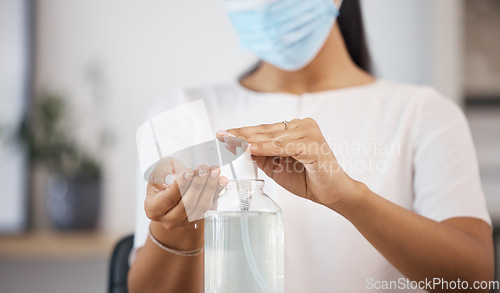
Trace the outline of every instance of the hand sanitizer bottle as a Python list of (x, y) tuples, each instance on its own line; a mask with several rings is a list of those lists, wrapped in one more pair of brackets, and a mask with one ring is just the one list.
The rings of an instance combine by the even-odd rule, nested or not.
[(263, 192), (264, 181), (257, 179), (235, 180), (230, 182), (219, 199), (217, 205), (205, 214), (205, 293), (259, 293), (284, 293), (284, 231), (282, 211), (276, 203)]

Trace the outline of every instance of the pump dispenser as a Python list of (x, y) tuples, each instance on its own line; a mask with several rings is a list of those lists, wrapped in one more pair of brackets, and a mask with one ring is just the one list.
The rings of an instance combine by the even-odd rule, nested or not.
[[(187, 168), (194, 169), (203, 164), (221, 166), (221, 172), (226, 176), (227, 165), (231, 167), (232, 179), (220, 196), (213, 199), (213, 206), (205, 215), (205, 292), (216, 293), (280, 293), (284, 292), (284, 239), (283, 218), (281, 210), (263, 191), (264, 181), (258, 179), (256, 163), (252, 160), (248, 147), (248, 143), (241, 138), (227, 135), (223, 139), (214, 137), (209, 117), (202, 98), (167, 110), (150, 118), (140, 126), (136, 134), (140, 167), (145, 180), (154, 184), (164, 185), (168, 175), (179, 174)], [(194, 202), (182, 198), (189, 221), (197, 221), (202, 214), (194, 216), (193, 210), (196, 206), (197, 197)]]
[[(284, 292), (284, 233), (282, 212), (278, 205), (263, 192), (264, 181), (257, 179), (256, 165), (248, 153), (230, 164), (233, 178), (225, 189), (214, 208), (205, 214), (205, 292), (214, 293), (246, 292), (279, 293)], [(245, 179), (239, 179), (238, 175), (246, 177)], [(253, 174), (253, 179), (246, 179)]]

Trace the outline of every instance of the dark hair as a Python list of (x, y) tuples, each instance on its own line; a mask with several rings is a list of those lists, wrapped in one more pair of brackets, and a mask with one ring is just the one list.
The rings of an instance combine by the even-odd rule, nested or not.
[(344, 0), (340, 12), (338, 19), (338, 23), (348, 51), (351, 58), (357, 66), (370, 73), (372, 70), (372, 65), (365, 34), (361, 9), (360, 2), (359, 0)]
[[(371, 60), (365, 34), (361, 9), (360, 2), (359, 0), (344, 0), (340, 12), (338, 19), (338, 23), (348, 51), (353, 62), (359, 67), (369, 73), (372, 73), (372, 67)], [(242, 79), (254, 73), (261, 65), (261, 61), (259, 61), (243, 73), (238, 79)]]

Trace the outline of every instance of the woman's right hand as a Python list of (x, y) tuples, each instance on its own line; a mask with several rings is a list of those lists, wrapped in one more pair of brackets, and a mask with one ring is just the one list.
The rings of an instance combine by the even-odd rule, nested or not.
[[(228, 179), (220, 174), (220, 167), (201, 165), (194, 169), (188, 169), (177, 160), (170, 158), (164, 158), (151, 168), (151, 172), (146, 178), (148, 182), (147, 191), (144, 207), (147, 217), (152, 220), (149, 228), (152, 236), (147, 238), (144, 246), (137, 250), (136, 257), (131, 267), (128, 279), (130, 292), (201, 292), (203, 287), (203, 253), (198, 253), (189, 257), (177, 254), (162, 248), (154, 239), (170, 249), (187, 252), (201, 251), (204, 243), (203, 215), (208, 210), (215, 207), (220, 193), (228, 183)], [(198, 222), (200, 227), (194, 228)]]
[[(151, 175), (147, 188), (147, 193), (144, 206), (147, 217), (153, 221), (155, 226), (161, 225), (164, 230), (171, 231), (180, 228), (186, 228), (191, 231), (201, 220), (206, 211), (215, 207), (220, 193), (228, 183), (228, 179), (220, 174), (220, 168), (216, 166), (209, 167), (205, 165), (200, 165), (194, 170), (189, 168), (185, 168), (180, 162), (175, 162), (169, 158), (165, 158), (160, 163), (156, 165)], [(201, 233), (202, 229), (198, 229)]]

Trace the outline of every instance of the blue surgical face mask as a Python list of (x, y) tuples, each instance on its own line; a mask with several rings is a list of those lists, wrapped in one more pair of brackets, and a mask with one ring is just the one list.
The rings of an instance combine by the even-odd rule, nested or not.
[(239, 35), (241, 47), (255, 53), (263, 60), (286, 71), (296, 71), (310, 63), (318, 53), (326, 40), (337, 17), (339, 12), (333, 0), (226, 0), (225, 4), (230, 19)]

